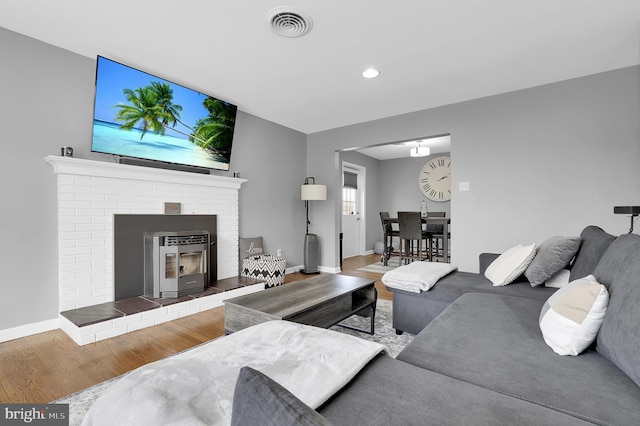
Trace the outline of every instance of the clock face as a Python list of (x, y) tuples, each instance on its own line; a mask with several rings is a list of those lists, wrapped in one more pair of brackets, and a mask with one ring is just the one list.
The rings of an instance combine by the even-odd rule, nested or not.
[(423, 167), (419, 174), (418, 183), (421, 190), (424, 195), (431, 200), (441, 202), (451, 200), (451, 183), (450, 168), (451, 162), (449, 156), (440, 156), (432, 159)]

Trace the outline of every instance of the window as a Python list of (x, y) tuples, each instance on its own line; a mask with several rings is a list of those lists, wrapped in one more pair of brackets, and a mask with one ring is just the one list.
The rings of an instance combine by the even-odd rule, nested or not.
[(356, 213), (356, 203), (357, 189), (350, 187), (343, 187), (342, 204), (342, 215), (352, 215)]
[(342, 213), (344, 215), (355, 215), (357, 210), (357, 201), (356, 203), (358, 184), (357, 186), (358, 175), (355, 173), (347, 171), (343, 171), (343, 180)]

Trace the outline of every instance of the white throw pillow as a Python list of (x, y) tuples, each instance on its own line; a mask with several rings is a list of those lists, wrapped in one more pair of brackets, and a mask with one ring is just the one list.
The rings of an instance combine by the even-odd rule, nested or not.
[(545, 287), (556, 288), (561, 288), (569, 284), (570, 276), (570, 269), (563, 269), (555, 274), (544, 283)]
[(577, 355), (586, 349), (595, 339), (604, 320), (609, 298), (608, 292), (605, 286), (597, 282), (593, 274), (571, 282), (550, 296), (543, 306), (539, 319), (540, 328), (545, 342), (555, 352), (560, 355)]
[(511, 283), (523, 273), (531, 262), (536, 253), (536, 248), (535, 243), (527, 246), (518, 245), (509, 249), (503, 253), (490, 264), (485, 271), (485, 277), (493, 283), (493, 286), (503, 286)]

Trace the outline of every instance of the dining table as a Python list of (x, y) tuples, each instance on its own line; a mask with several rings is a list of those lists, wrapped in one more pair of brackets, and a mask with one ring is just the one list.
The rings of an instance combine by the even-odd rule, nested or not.
[[(450, 217), (442, 216), (428, 216), (420, 218), (423, 225), (443, 225), (443, 262), (448, 263), (449, 261), (449, 226), (451, 222)], [(391, 240), (391, 233), (390, 235), (391, 226), (384, 226), (388, 231), (384, 234), (385, 247), (383, 255), (383, 264), (387, 266), (389, 257), (391, 256), (391, 252), (386, 245), (386, 242)], [(385, 225), (390, 224), (398, 224), (399, 222), (397, 217), (384, 218)]]

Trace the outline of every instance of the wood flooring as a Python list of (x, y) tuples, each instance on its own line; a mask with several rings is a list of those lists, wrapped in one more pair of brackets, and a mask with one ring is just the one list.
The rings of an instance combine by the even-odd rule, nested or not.
[[(194, 315), (83, 346), (79, 346), (60, 329), (6, 342), (0, 344), (0, 403), (47, 403), (125, 373), (145, 364), (162, 359), (210, 340), (224, 335), (224, 306)], [(392, 296), (380, 281), (382, 274), (360, 271), (356, 269), (380, 260), (378, 254), (345, 259), (342, 266), (343, 274), (375, 279), (379, 298), (391, 300)], [(286, 283), (304, 279), (309, 277), (299, 272), (286, 275)]]

